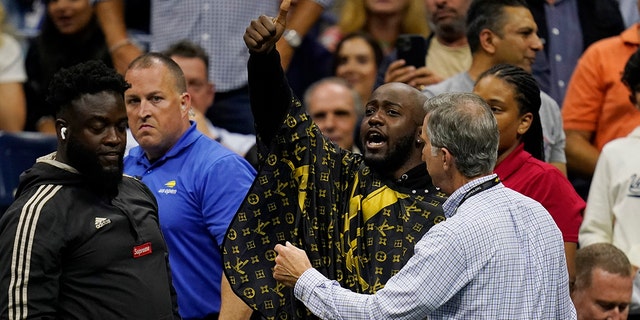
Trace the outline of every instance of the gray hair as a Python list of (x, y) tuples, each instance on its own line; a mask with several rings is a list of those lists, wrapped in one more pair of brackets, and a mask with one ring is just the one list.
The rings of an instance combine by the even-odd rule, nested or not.
[(470, 93), (444, 93), (430, 99), (425, 103), (424, 108), (429, 118), (425, 129), (432, 146), (439, 148), (445, 148), (453, 155), (457, 169), (467, 178), (471, 178), (492, 173), (496, 163), (499, 140), (499, 133), (495, 117), (485, 101), (477, 95)]
[(360, 117), (364, 115), (364, 108), (362, 100), (358, 92), (354, 90), (346, 80), (342, 78), (338, 77), (328, 77), (317, 81), (310, 85), (304, 93), (303, 101), (305, 106), (306, 110), (308, 110), (309, 101), (311, 100), (311, 95), (320, 87), (325, 84), (336, 84), (344, 87), (351, 93), (354, 103), (355, 111), (357, 116)]

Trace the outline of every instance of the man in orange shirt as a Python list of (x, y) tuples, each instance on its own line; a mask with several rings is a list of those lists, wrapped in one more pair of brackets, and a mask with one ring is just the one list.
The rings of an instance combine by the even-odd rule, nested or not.
[[(640, 112), (630, 103), (628, 90), (621, 81), (621, 77), (626, 61), (636, 50), (640, 43), (640, 24), (636, 24), (626, 30), (618, 36), (605, 39), (595, 43), (587, 49), (578, 62), (570, 82), (562, 109), (563, 124), (566, 135), (566, 153), (568, 170), (571, 176), (586, 179), (590, 179), (594, 171), (598, 156), (604, 144), (616, 138), (626, 136), (636, 127), (640, 124)], [(579, 191), (586, 199), (586, 193)], [(578, 186), (574, 181), (574, 186), (580, 190)]]

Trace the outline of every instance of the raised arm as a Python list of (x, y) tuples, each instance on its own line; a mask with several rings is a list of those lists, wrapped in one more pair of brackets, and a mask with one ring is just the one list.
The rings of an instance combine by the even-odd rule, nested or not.
[[(316, 22), (324, 10), (323, 5), (313, 0), (298, 0), (298, 1), (291, 15), (289, 15), (287, 24), (289, 30), (294, 30), (301, 39), (302, 39), (313, 26)], [(276, 45), (276, 47), (281, 56), (281, 64), (286, 71), (295, 52), (295, 48), (291, 47), (288, 42), (280, 38)]]
[(255, 120), (256, 131), (263, 143), (268, 145), (277, 130), (283, 122), (287, 110), (291, 103), (292, 95), (280, 63), (279, 53), (275, 49), (275, 44), (282, 35), (286, 25), (286, 17), (290, 4), (290, 0), (284, 0), (281, 5), (279, 14), (276, 19), (262, 15), (257, 20), (252, 20), (244, 35), (244, 41), (251, 54), (248, 64), (248, 80), (250, 91), (251, 106)]
[(127, 37), (126, 27), (124, 19), (124, 5), (123, 0), (107, 0), (105, 1), (98, 1), (95, 5), (95, 12), (105, 37), (113, 62), (114, 67), (119, 73), (124, 74), (130, 62), (143, 52)]

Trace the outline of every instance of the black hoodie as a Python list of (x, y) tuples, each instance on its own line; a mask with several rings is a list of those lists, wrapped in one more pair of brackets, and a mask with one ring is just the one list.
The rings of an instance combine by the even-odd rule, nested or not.
[(22, 174), (15, 201), (0, 220), (0, 318), (5, 319), (12, 313), (14, 318), (89, 319), (168, 319), (179, 318), (168, 263), (166, 246), (158, 224), (157, 204), (151, 192), (138, 180), (124, 175), (116, 197), (110, 197), (97, 193), (76, 170), (55, 160), (52, 154), (39, 159), (35, 165)]

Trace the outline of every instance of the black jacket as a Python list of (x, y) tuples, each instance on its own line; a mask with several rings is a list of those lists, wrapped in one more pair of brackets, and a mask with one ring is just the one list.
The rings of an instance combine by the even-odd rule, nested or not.
[(79, 173), (70, 167), (48, 157), (40, 160), (22, 175), (16, 200), (0, 219), (0, 319), (7, 319), (11, 313), (14, 318), (59, 319), (168, 319), (179, 318), (168, 263), (166, 246), (158, 224), (157, 204), (152, 194), (139, 180), (125, 176), (119, 186), (118, 196), (110, 197), (95, 192)]

